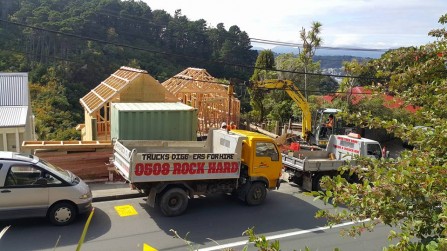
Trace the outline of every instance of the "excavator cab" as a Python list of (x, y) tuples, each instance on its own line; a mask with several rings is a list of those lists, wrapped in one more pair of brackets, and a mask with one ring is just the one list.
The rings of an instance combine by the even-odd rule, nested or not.
[[(336, 114), (342, 110), (331, 108), (323, 108), (317, 110), (315, 115), (313, 116), (312, 129), (312, 133), (310, 139), (311, 144), (316, 145), (321, 147), (325, 147), (328, 143), (330, 135), (334, 134), (341, 135), (345, 135), (351, 132), (353, 128), (346, 125), (344, 121)], [(333, 120), (331, 124), (333, 126), (328, 126), (328, 122), (332, 116)]]
[[(330, 108), (319, 109), (315, 115), (311, 116), (310, 106), (306, 99), (292, 81), (288, 80), (270, 79), (271, 80), (254, 81), (250, 81), (249, 87), (253, 89), (270, 90), (282, 90), (286, 92), (302, 111), (302, 121), (301, 138), (310, 144), (325, 147), (328, 142), (329, 136), (333, 134), (346, 134), (352, 131), (352, 127), (346, 127), (341, 119), (335, 115), (342, 110)], [(331, 115), (333, 118), (331, 129), (325, 124)], [(287, 135), (284, 135), (284, 139), (282, 138), (279, 140), (283, 141)]]

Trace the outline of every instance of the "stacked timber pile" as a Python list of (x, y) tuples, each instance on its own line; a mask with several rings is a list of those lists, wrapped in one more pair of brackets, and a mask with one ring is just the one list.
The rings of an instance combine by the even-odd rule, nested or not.
[(117, 178), (118, 176), (113, 174), (112, 169), (108, 164), (113, 152), (111, 141), (24, 141), (22, 144), (22, 149), (29, 150), (34, 154), (52, 164), (72, 172), (84, 180), (112, 180)]

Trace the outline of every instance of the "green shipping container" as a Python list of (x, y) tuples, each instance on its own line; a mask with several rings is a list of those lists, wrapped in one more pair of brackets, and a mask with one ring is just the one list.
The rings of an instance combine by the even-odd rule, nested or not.
[(172, 140), (193, 141), (197, 140), (197, 128), (198, 120), (197, 109), (181, 103), (112, 103), (111, 116), (111, 137), (124, 140)]

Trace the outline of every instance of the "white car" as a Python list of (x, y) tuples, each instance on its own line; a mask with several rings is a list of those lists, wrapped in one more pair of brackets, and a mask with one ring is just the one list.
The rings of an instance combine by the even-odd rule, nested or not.
[(91, 211), (92, 205), (92, 194), (88, 185), (78, 177), (69, 171), (64, 170), (49, 163), (33, 155), (28, 155), (12, 152), (0, 152), (0, 220), (20, 218), (37, 217), (48, 217), (51, 223), (58, 225), (67, 225), (74, 221), (77, 215)]

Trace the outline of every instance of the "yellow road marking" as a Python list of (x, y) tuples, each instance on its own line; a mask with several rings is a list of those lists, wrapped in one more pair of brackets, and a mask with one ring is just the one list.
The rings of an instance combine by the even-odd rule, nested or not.
[(152, 247), (145, 243), (143, 243), (143, 251), (158, 251), (158, 250)]
[(117, 212), (118, 213), (120, 217), (132, 216), (133, 215), (138, 215), (138, 213), (133, 206), (129, 205), (124, 205), (120, 206), (116, 206), (114, 207)]

